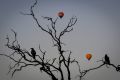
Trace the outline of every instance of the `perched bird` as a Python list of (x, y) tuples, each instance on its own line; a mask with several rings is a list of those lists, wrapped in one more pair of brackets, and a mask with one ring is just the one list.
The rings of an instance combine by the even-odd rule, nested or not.
[(105, 54), (105, 62), (106, 64), (110, 64), (110, 62), (109, 58), (107, 54)]
[(35, 60), (36, 52), (34, 49), (35, 48), (31, 48), (30, 47), (32, 56)]

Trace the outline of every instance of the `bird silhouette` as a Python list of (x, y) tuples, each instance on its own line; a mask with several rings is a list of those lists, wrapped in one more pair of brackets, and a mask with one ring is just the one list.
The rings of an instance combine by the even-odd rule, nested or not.
[(106, 64), (110, 64), (110, 60), (107, 54), (105, 54), (105, 62)]
[(36, 50), (35, 52), (34, 48), (30, 48), (31, 50), (31, 54), (34, 59), (35, 59), (36, 54)]

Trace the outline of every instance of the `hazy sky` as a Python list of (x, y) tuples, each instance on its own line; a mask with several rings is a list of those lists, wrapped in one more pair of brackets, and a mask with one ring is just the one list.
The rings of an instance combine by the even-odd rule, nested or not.
[[(45, 20), (43, 20), (41, 16), (46, 16), (53, 17), (55, 20), (59, 11), (63, 11), (65, 15), (62, 19), (59, 19), (57, 23), (57, 27), (58, 31), (62, 30), (67, 24), (69, 20), (72, 16), (75, 16), (79, 19), (74, 27), (74, 30), (70, 33), (65, 35), (63, 38), (64, 43), (66, 44), (65, 49), (67, 49), (73, 51), (72, 56), (78, 60), (83, 68), (90, 68), (98, 65), (101, 64), (96, 62), (96, 61), (100, 59), (107, 53), (110, 57), (111, 62), (115, 64), (115, 65), (120, 64), (120, 11), (120, 0), (38, 0), (38, 4), (34, 9), (34, 11), (40, 22), (42, 26), (45, 26), (49, 23)], [(18, 39), (23, 48), (26, 48), (28, 51), (30, 47), (34, 47), (37, 51), (38, 49), (38, 45), (41, 44), (41, 47), (48, 52), (47, 56), (51, 57), (58, 54), (56, 54), (56, 48), (52, 48), (52, 42), (50, 36), (40, 30), (36, 25), (34, 21), (31, 16), (24, 16), (19, 13), (22, 12), (29, 13), (29, 9), (31, 4), (35, 1), (33, 0), (0, 0), (0, 53), (3, 53), (8, 54), (8, 49), (4, 46), (6, 42), (5, 38), (8, 34), (11, 38), (13, 34), (10, 29), (14, 29), (17, 33), (18, 35)], [(87, 74), (85, 79), (88, 80), (119, 80), (120, 78), (120, 73), (116, 72), (112, 67), (108, 68), (104, 67), (98, 70), (93, 71)], [(35, 68), (29, 68), (19, 72), (18, 72), (12, 80), (45, 80), (48, 78), (43, 75)], [(6, 74), (8, 70), (9, 63), (10, 63), (9, 59), (3, 58), (0, 57), (0, 80), (10, 80), (10, 76)], [(85, 59), (85, 53), (90, 52), (93, 56), (90, 62)], [(73, 66), (73, 74), (76, 75), (75, 69)]]

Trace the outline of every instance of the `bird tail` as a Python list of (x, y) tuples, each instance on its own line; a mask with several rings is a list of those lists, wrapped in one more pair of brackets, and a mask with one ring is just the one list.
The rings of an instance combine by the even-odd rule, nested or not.
[(35, 56), (32, 57), (35, 59)]

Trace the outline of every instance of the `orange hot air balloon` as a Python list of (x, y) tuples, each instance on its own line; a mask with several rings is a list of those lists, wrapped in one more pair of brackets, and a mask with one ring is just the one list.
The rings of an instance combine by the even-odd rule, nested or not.
[(61, 19), (64, 15), (64, 13), (63, 12), (59, 12), (58, 15)]
[(89, 61), (92, 57), (92, 54), (88, 53), (87, 52), (86, 57)]

